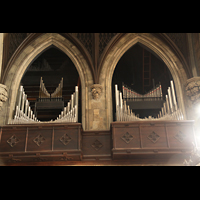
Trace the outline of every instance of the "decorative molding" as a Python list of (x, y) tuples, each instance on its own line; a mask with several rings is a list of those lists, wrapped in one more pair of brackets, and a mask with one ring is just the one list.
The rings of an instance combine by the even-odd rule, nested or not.
[(100, 141), (96, 140), (95, 141), (91, 146), (97, 151), (99, 151), (103, 146), (103, 145)]
[(38, 158), (34, 158), (33, 161), (39, 162), (48, 161), (48, 159), (47, 158), (37, 157)]
[(63, 157), (60, 158), (61, 161), (70, 161), (74, 159), (72, 157), (68, 157), (67, 153), (63, 153)]
[(155, 143), (159, 140), (160, 136), (156, 133), (154, 131), (149, 135), (147, 137), (151, 142)]
[(66, 147), (67, 143), (68, 145), (69, 143), (72, 139), (66, 134), (64, 134), (60, 139), (60, 140)]
[(100, 97), (102, 93), (103, 88), (102, 87), (100, 84), (94, 84), (93, 86), (92, 84), (91, 90), (93, 99), (96, 100), (98, 100)]
[(2, 107), (4, 102), (6, 102), (8, 98), (7, 86), (2, 84), (0, 84), (0, 111)]
[(193, 105), (194, 104), (195, 104), (200, 101), (200, 77), (194, 77), (189, 79), (188, 79), (185, 85), (186, 93)]
[(184, 140), (186, 136), (185, 134), (180, 131), (174, 136), (180, 143), (181, 141), (181, 144)]
[(128, 144), (133, 138), (133, 136), (127, 132), (121, 137), (122, 140)]
[(41, 146), (41, 145), (45, 140), (45, 139), (41, 134), (39, 135), (35, 138), (34, 137), (33, 141), (37, 146)]
[(20, 140), (14, 135), (12, 137), (7, 140), (7, 143), (13, 148)]

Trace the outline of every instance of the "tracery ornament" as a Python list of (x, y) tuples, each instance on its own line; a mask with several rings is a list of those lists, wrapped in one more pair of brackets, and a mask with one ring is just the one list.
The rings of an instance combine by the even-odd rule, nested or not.
[(186, 135), (180, 131), (174, 136), (179, 142), (181, 142), (182, 143), (186, 137)]
[(160, 136), (156, 133), (154, 131), (149, 135), (147, 137), (151, 142), (155, 143), (159, 140)]
[(45, 139), (40, 133), (35, 139), (34, 137), (33, 143), (34, 141), (37, 146), (41, 146), (41, 145), (45, 140)]
[(93, 86), (92, 84), (91, 90), (93, 99), (98, 100), (100, 97), (102, 93), (103, 88), (102, 87), (100, 84), (94, 84)]
[(192, 103), (193, 104), (197, 104), (195, 103), (200, 102), (200, 77), (194, 77), (189, 79), (188, 79), (185, 86), (186, 92), (187, 95)]
[(93, 144), (91, 146), (97, 151), (103, 147), (103, 145), (100, 141), (96, 140), (95, 140)]
[(64, 134), (60, 139), (61, 142), (66, 146), (72, 139), (66, 134)]
[(12, 137), (7, 140), (7, 143), (12, 147), (13, 147), (20, 141), (14, 134)]
[(0, 111), (3, 105), (3, 103), (7, 101), (8, 97), (7, 87), (5, 85), (1, 84), (0, 85)]
[(127, 132), (124, 134), (123, 135), (121, 138), (122, 140), (128, 144), (133, 138), (133, 136)]

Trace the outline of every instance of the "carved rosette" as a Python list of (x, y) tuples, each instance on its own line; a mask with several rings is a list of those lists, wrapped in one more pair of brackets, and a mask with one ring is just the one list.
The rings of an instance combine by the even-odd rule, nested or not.
[(0, 85), (0, 111), (3, 105), (3, 103), (7, 101), (8, 97), (7, 87), (5, 85), (1, 84)]
[(102, 87), (100, 84), (94, 84), (93, 86), (92, 84), (91, 90), (93, 99), (96, 100), (98, 100), (100, 97), (102, 93), (103, 88)]
[(195, 103), (200, 102), (200, 77), (194, 77), (192, 78), (187, 80), (185, 88), (186, 89), (186, 93), (189, 98), (193, 104), (197, 104)]

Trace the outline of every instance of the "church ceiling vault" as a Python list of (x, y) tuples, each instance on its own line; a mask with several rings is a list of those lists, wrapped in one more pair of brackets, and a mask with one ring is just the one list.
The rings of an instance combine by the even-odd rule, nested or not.
[[(101, 70), (101, 66), (108, 52), (116, 42), (120, 40), (126, 33), (59, 33), (67, 38), (75, 44), (81, 51), (87, 62), (90, 67), (93, 77), (95, 83), (98, 83), (99, 79), (99, 75)], [(37, 37), (43, 33), (9, 33), (5, 43), (6, 43), (6, 47), (4, 51), (3, 72), (6, 72), (6, 68), (11, 61), (14, 56), (17, 56), (17, 50), (23, 49), (29, 43)], [(191, 73), (189, 69), (187, 69), (189, 64), (188, 58), (187, 41), (187, 37), (186, 33), (152, 33), (152, 35), (158, 37), (164, 41), (165, 43), (168, 42), (170, 48), (175, 51), (179, 51), (178, 53), (183, 56), (179, 56), (185, 66), (186, 70), (191, 78)]]

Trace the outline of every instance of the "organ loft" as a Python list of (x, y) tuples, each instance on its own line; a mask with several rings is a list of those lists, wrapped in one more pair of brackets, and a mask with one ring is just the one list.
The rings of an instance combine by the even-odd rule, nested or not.
[(0, 33), (0, 165), (80, 165), (182, 165), (199, 165), (200, 159), (199, 153), (200, 137), (200, 33), (194, 33)]

